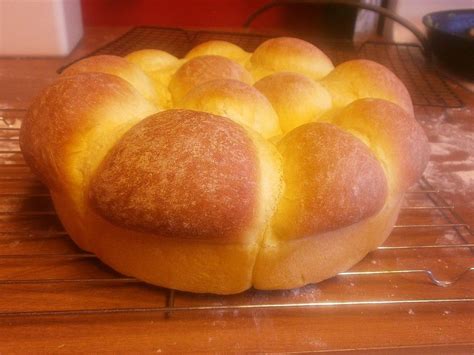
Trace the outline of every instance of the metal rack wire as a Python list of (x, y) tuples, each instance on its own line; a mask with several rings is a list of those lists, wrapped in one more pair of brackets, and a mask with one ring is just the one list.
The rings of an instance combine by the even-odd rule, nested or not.
[[(182, 292), (149, 286), (136, 279), (117, 274), (103, 266), (95, 256), (75, 248), (58, 222), (46, 189), (34, 178), (22, 159), (18, 143), (19, 128), (24, 111), (18, 110), (0, 110), (0, 266), (7, 262), (17, 271), (7, 276), (0, 274), (0, 304), (8, 304), (9, 297), (34, 297), (39, 292), (50, 292), (48, 286), (64, 295), (74, 298), (74, 292), (86, 292), (81, 300), (95, 299), (100, 292), (113, 292), (115, 298), (123, 298), (119, 305), (107, 297), (94, 307), (77, 302), (65, 310), (62, 297), (61, 304), (49, 304), (41, 309), (14, 306), (0, 310), (0, 318), (11, 317), (74, 316), (98, 314), (135, 313), (161, 313), (168, 317), (175, 312), (221, 312), (253, 310), (320, 309), (335, 307), (380, 307), (426, 305), (452, 305), (462, 303), (474, 303), (474, 293), (470, 279), (474, 272), (474, 240), (472, 231), (455, 212), (454, 206), (447, 203), (436, 188), (423, 177), (415, 188), (407, 194), (407, 203), (402, 209), (401, 216), (392, 234), (384, 245), (380, 247), (354, 268), (316, 286), (321, 292), (314, 296), (315, 289), (308, 290), (303, 288), (301, 292), (266, 292), (251, 290), (239, 295), (223, 297), (208, 295), (192, 295)], [(422, 252), (432, 253), (431, 259), (449, 263), (453, 253), (466, 256), (463, 264), (457, 265), (456, 274), (449, 277), (439, 277), (437, 272), (428, 267), (420, 267), (413, 257)], [(401, 291), (406, 283), (417, 290), (412, 294), (405, 290), (389, 296), (376, 290), (379, 285), (386, 289), (389, 284)], [(385, 256), (397, 254), (396, 266), (374, 269), (374, 265), (383, 264)], [(434, 237), (446, 230), (450, 231), (451, 240), (447, 242)], [(148, 301), (138, 306), (132, 292), (137, 292)], [(33, 241), (34, 247), (41, 244), (40, 252), (36, 248), (20, 247), (16, 253), (16, 246)], [(331, 291), (335, 287), (345, 289), (349, 298), (340, 298), (340, 292)], [(44, 277), (40, 275), (52, 271), (59, 274), (55, 277)], [(364, 294), (371, 288), (374, 295), (368, 297)], [(432, 298), (424, 297), (423, 291), (433, 294)], [(422, 216), (426, 214), (431, 215), (429, 221)], [(34, 268), (37, 263), (48, 265)], [(24, 223), (13, 221), (24, 218)], [(314, 295), (308, 301), (307, 293)], [(412, 232), (420, 231), (415, 238)]]
[[(405, 83), (412, 97), (414, 104), (422, 106), (435, 106), (455, 108), (464, 106), (461, 99), (451, 90), (439, 73), (424, 57), (420, 46), (413, 44), (404, 44), (388, 42), (366, 42), (359, 46), (355, 46), (351, 41), (304, 38), (320, 47), (331, 58), (336, 65), (348, 60), (357, 58), (374, 60), (387, 66)], [(206, 31), (196, 31), (173, 28), (165, 28), (145, 26), (141, 26), (132, 29), (117, 39), (90, 53), (84, 57), (102, 54), (109, 54), (123, 56), (134, 51), (147, 48), (152, 48), (164, 50), (178, 57), (182, 57), (192, 48), (200, 43), (211, 40), (224, 40), (238, 45), (249, 52), (254, 51), (259, 44), (272, 37), (267, 34)], [(66, 67), (61, 67), (60, 72)]]

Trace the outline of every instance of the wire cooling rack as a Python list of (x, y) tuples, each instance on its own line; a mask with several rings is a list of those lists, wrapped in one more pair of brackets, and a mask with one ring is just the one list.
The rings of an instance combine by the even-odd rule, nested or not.
[[(454, 108), (463, 106), (462, 100), (452, 91), (438, 72), (424, 57), (420, 46), (413, 44), (405, 44), (386, 42), (366, 42), (359, 46), (355, 46), (352, 42), (340, 40), (316, 40), (309, 38), (304, 38), (320, 47), (332, 59), (335, 65), (351, 59), (360, 58), (374, 60), (389, 67), (406, 85), (411, 95), (414, 104), (424, 106), (436, 106)], [(254, 51), (257, 46), (265, 40), (272, 37), (263, 34), (204, 31), (195, 31), (172, 28), (149, 27), (144, 26), (134, 28), (117, 39), (94, 51), (86, 56), (105, 54), (124, 56), (134, 51), (147, 48), (152, 48), (164, 50), (178, 57), (182, 57), (192, 48), (200, 43), (211, 40), (224, 40), (238, 45), (249, 52)], [(58, 71), (62, 71), (64, 67)]]
[(474, 236), (470, 229), (455, 212), (453, 206), (446, 202), (437, 190), (423, 178), (406, 196), (406, 200), (396, 226), (386, 242), (352, 269), (324, 282), (289, 291), (260, 291), (252, 290), (233, 296), (198, 295), (151, 286), (129, 277), (118, 274), (101, 263), (94, 255), (81, 251), (69, 239), (55, 213), (47, 190), (34, 176), (24, 162), (19, 147), (19, 128), (25, 112), (18, 110), (5, 110), (0, 113), (0, 317), (78, 316), (89, 314), (138, 313), (161, 313), (167, 318), (175, 312), (236, 312), (248, 310), (320, 309), (335, 307), (378, 307), (429, 305), (447, 307), (461, 303), (474, 304), (474, 255)]

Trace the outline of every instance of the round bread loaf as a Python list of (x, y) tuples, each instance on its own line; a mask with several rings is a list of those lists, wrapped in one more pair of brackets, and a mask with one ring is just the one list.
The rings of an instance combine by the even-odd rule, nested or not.
[[(193, 292), (225, 294), (238, 293), (252, 287), (260, 289), (286, 289), (324, 280), (348, 269), (385, 241), (396, 221), (405, 191), (419, 179), (427, 163), (429, 152), (426, 136), (412, 114), (411, 102), (403, 85), (388, 69), (367, 61), (356, 61), (333, 69), (328, 58), (313, 45), (297, 39), (284, 38), (266, 41), (252, 54), (248, 66), (253, 78), (238, 59), (243, 52), (235, 45), (219, 41), (203, 44), (189, 53), (183, 65), (175, 65), (179, 60), (160, 51), (148, 50), (130, 54), (126, 59), (110, 56), (91, 57), (73, 65), (34, 100), (22, 124), (20, 143), (26, 162), (49, 189), (57, 212), (66, 230), (77, 244), (120, 272), (160, 286)], [(169, 84), (159, 82), (166, 90), (156, 89), (151, 76), (161, 77), (164, 72), (171, 77)]]

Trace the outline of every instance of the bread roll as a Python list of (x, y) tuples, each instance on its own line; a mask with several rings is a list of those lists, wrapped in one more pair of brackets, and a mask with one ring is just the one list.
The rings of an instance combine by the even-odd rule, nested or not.
[(332, 100), (330, 95), (326, 89), (318, 83), (301, 74), (286, 72), (280, 72), (267, 76), (255, 83), (255, 87), (265, 95), (274, 107), (279, 117), (280, 126), (284, 133), (290, 132), (295, 128), (309, 122), (316, 121), (325, 113), (331, 109), (332, 105)]
[(256, 81), (266, 76), (276, 72), (287, 71), (294, 72), (303, 74), (315, 80), (319, 80), (328, 74), (334, 67), (331, 61), (323, 52), (313, 45), (300, 39), (287, 37), (281, 37), (267, 40), (259, 46), (251, 56), (248, 64), (248, 68)]
[(279, 240), (309, 237), (321, 233), (348, 226), (370, 217), (380, 210), (385, 202), (388, 188), (385, 174), (381, 165), (367, 146), (354, 136), (331, 124), (323, 123), (310, 123), (299, 127), (288, 134), (276, 145), (283, 158), (283, 174), (286, 187), (272, 223), (273, 234)]
[(208, 82), (193, 88), (181, 101), (177, 106), (184, 108), (211, 113), (228, 117), (238, 123), (249, 127), (260, 134), (265, 138), (270, 138), (281, 134), (277, 114), (270, 103), (265, 96), (252, 86), (240, 81), (225, 79), (221, 79)]
[(339, 65), (328, 75), (321, 80), (321, 84), (331, 93), (334, 108), (343, 108), (355, 100), (365, 98), (378, 98), (393, 102), (401, 107), (410, 115), (414, 116), (413, 105), (409, 94), (406, 88), (397, 76), (385, 67), (373, 61), (360, 59), (345, 62)]
[(298, 127), (277, 144), (283, 159), (283, 169), (285, 190), (275, 215), (261, 245), (254, 269), (253, 286), (260, 289), (278, 289), (298, 286), (304, 284), (318, 282), (346, 270), (361, 260), (367, 253), (381, 245), (389, 235), (396, 221), (406, 189), (418, 179), (425, 168), (429, 157), (429, 147), (425, 134), (417, 122), (400, 107), (388, 101), (377, 99), (362, 99), (354, 102), (338, 113), (331, 125), (324, 123), (311, 123)]
[(128, 61), (137, 65), (146, 73), (157, 71), (169, 68), (175, 66), (179, 61), (179, 59), (165, 51), (153, 49), (143, 49), (130, 53), (124, 57)]
[(224, 41), (218, 40), (212, 40), (200, 44), (193, 48), (186, 54), (185, 59), (191, 59), (199, 56), (210, 55), (216, 55), (228, 58), (244, 66), (251, 54), (245, 51), (238, 46), (232, 43)]
[(123, 133), (143, 118), (159, 111), (157, 107), (147, 100), (133, 87), (120, 77), (103, 73), (81, 73), (60, 78), (42, 92), (30, 107), (22, 124), (20, 140), (23, 155), (30, 166), (45, 184), (50, 185), (67, 187), (71, 184), (80, 184), (95, 170), (111, 147)]
[(171, 95), (167, 89), (171, 78), (179, 67), (185, 62), (164, 51), (151, 49), (146, 49), (129, 53), (125, 58), (126, 60), (139, 66), (153, 81), (157, 92), (162, 94), (167, 99), (160, 104), (164, 108), (171, 108), (172, 104), (171, 99)]
[(385, 241), (394, 226), (406, 189), (419, 179), (428, 161), (429, 151), (426, 136), (412, 114), (411, 101), (402, 83), (384, 67), (367, 61), (353, 61), (339, 66), (327, 76), (333, 67), (325, 55), (311, 44), (295, 39), (281, 38), (265, 42), (253, 54), (248, 66), (256, 76), (266, 75), (253, 88), (251, 75), (231, 57), (240, 51), (232, 45), (219, 42), (204, 44), (188, 54), (189, 58), (173, 75), (169, 85), (173, 100), (167, 110), (159, 79), (153, 83), (146, 73), (157, 73), (156, 78), (164, 78), (173, 57), (157, 51), (143, 51), (131, 54), (127, 59), (110, 56), (88, 58), (74, 65), (36, 98), (28, 111), (20, 132), (20, 145), (26, 161), (48, 188), (59, 217), (73, 240), (119, 272), (159, 286), (194, 292), (225, 294), (237, 293), (253, 287), (259, 289), (285, 289), (321, 281), (348, 269)]
[(361, 99), (355, 101), (341, 110), (333, 119), (333, 123), (357, 136), (369, 146), (383, 164), (388, 181), (392, 189), (399, 192), (404, 191), (410, 186), (417, 182), (427, 165), (429, 158), (429, 146), (427, 138), (423, 130), (416, 120), (398, 105), (379, 99)]
[(243, 67), (229, 59), (219, 56), (211, 55), (197, 57), (190, 60), (181, 66), (172, 78), (169, 87), (173, 100), (176, 105), (192, 88), (210, 81), (218, 79), (228, 79), (241, 81), (248, 84), (252, 84), (252, 79), (249, 73)]
[(139, 91), (144, 97), (160, 107), (164, 108), (170, 106), (170, 94), (167, 88), (159, 83), (154, 82), (141, 70), (139, 66), (126, 60), (121, 57), (110, 55), (100, 55), (83, 59), (71, 65), (63, 71), (62, 76), (70, 76), (85, 72), (98, 72), (111, 74), (119, 77), (127, 81)]
[(81, 73), (76, 75), (61, 77), (37, 97), (30, 107), (22, 123), (20, 134), (20, 145), (24, 158), (33, 171), (49, 188), (58, 213), (66, 229), (81, 247), (88, 249), (86, 244), (82, 240), (83, 236), (91, 233), (83, 219), (87, 205), (84, 200), (85, 188), (88, 184), (92, 174), (97, 168), (118, 138), (131, 127), (145, 117), (158, 111), (158, 108), (145, 98), (129, 83), (117, 76), (103, 73)]

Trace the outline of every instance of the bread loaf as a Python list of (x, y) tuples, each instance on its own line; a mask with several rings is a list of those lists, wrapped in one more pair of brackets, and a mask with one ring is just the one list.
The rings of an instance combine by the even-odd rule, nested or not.
[(73, 240), (84, 250), (94, 253), (104, 262), (120, 272), (160, 286), (193, 292), (226, 294), (239, 293), (251, 287), (262, 289), (286, 289), (321, 281), (348, 269), (384, 242), (395, 224), (405, 191), (419, 179), (427, 163), (429, 152), (426, 136), (414, 117), (411, 101), (403, 84), (388, 69), (370, 61), (360, 60), (339, 65), (335, 69), (327, 56), (313, 45), (297, 39), (282, 38), (266, 41), (250, 55), (233, 44), (217, 41), (201, 44), (181, 60), (156, 49), (130, 53), (125, 59), (112, 56), (91, 57), (73, 65), (34, 100), (22, 124), (20, 142), (26, 162), (49, 189), (58, 215)]

